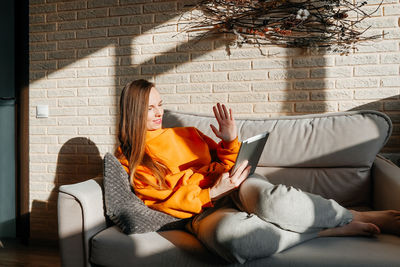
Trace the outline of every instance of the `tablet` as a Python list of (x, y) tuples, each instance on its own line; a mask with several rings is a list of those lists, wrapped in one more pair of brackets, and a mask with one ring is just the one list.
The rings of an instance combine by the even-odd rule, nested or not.
[(259, 161), (261, 155), (263, 151), (264, 147), (269, 135), (269, 131), (261, 134), (249, 138), (242, 142), (234, 167), (232, 168), (232, 172), (234, 172), (243, 161), (248, 160), (248, 163), (251, 167), (252, 165), (249, 175), (254, 173), (255, 170)]

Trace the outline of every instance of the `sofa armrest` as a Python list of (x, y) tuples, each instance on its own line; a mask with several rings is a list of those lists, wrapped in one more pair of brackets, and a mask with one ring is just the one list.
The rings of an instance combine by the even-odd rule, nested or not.
[(102, 178), (96, 178), (79, 183), (60, 186), (58, 198), (58, 224), (61, 260), (62, 260), (62, 266), (90, 266), (89, 259), (89, 241), (97, 233), (106, 228), (106, 221), (103, 197)]
[(394, 209), (400, 210), (400, 168), (390, 161), (379, 155), (376, 158), (372, 167), (373, 187), (373, 207), (375, 210)]

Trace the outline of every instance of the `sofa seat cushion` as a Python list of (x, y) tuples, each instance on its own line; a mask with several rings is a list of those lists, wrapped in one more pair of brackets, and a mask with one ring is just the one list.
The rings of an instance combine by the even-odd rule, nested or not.
[(116, 226), (112, 226), (100, 232), (92, 238), (90, 252), (90, 262), (103, 266), (199, 266), (204, 266), (208, 261), (213, 262), (222, 263), (223, 261), (206, 250), (198, 240), (193, 235), (181, 230), (172, 230), (160, 232), (152, 232), (137, 234), (126, 235)]
[(237, 263), (227, 264), (206, 250), (194, 236), (186, 232), (178, 230), (140, 234), (125, 235), (115, 226), (106, 229), (94, 236), (91, 242), (91, 253), (90, 258), (92, 263), (104, 266), (229, 266), (308, 266), (333, 266), (337, 267), (360, 266), (372, 267), (389, 266), (397, 267), (400, 261), (400, 237), (382, 234), (372, 238), (364, 237), (339, 237), (319, 238), (311, 240), (269, 257), (247, 262), (243, 265)]

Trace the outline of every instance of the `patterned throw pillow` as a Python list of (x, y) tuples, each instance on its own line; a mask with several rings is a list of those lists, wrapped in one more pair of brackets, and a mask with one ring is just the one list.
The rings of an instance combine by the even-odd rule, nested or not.
[(131, 188), (128, 175), (118, 160), (114, 155), (107, 153), (104, 158), (104, 187), (106, 214), (125, 234), (143, 233), (157, 231), (176, 229), (183, 228), (187, 220), (176, 218), (164, 213), (148, 208), (134, 193)]

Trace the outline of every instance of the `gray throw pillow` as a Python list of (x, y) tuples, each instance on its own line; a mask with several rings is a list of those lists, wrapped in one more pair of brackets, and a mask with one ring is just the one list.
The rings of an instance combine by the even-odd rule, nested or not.
[(115, 156), (107, 152), (104, 158), (104, 187), (106, 214), (125, 234), (142, 233), (183, 228), (187, 220), (180, 219), (158, 211), (149, 208), (133, 193), (129, 180), (129, 176)]

